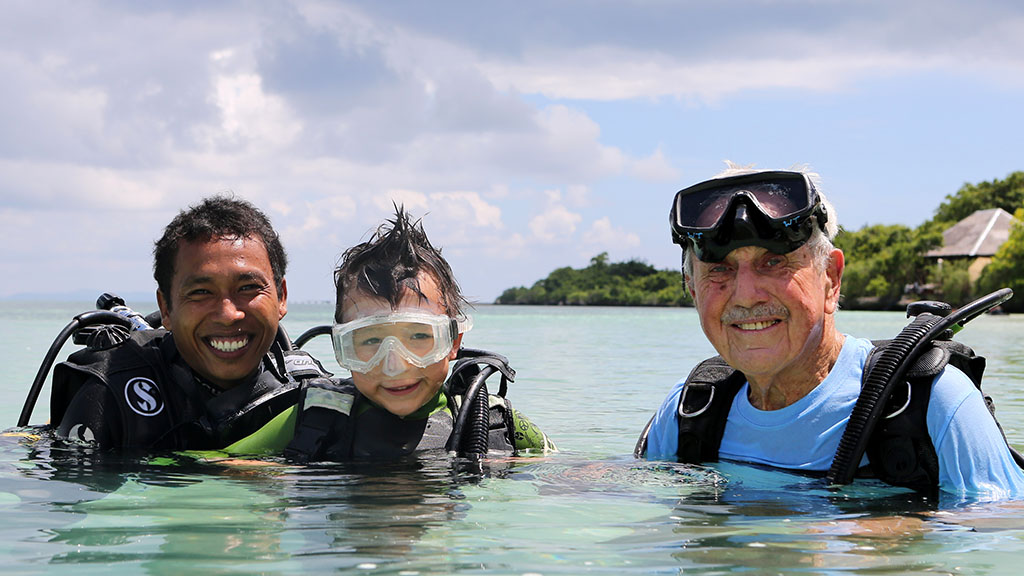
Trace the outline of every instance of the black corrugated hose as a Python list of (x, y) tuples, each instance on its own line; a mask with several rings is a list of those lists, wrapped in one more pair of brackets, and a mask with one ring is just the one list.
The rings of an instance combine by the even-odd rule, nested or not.
[(896, 336), (882, 352), (867, 376), (843, 434), (836, 454), (827, 477), (829, 484), (847, 484), (852, 481), (865, 450), (870, 434), (883, 414), (886, 403), (897, 382), (901, 381), (911, 363), (907, 361), (914, 348), (934, 326), (943, 321), (942, 317), (926, 313), (918, 316)]
[(464, 394), (462, 405), (453, 428), (451, 445), (459, 457), (469, 457), (486, 454), (489, 443), (489, 430), (490, 426), (489, 401), (486, 385), (486, 379), (497, 370), (492, 366), (484, 365), (478, 374), (474, 375)]

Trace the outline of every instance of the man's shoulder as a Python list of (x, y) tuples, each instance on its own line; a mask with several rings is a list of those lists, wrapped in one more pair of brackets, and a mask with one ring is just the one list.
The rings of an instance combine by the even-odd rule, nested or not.
[(942, 370), (933, 380), (931, 393), (932, 401), (948, 408), (956, 407), (967, 397), (975, 393), (977, 389), (969, 376), (955, 366), (948, 364)]
[(866, 355), (869, 352), (876, 346), (876, 342), (886, 342), (887, 340), (874, 341), (867, 338), (859, 337), (848, 334), (843, 334), (844, 338), (843, 347), (848, 349), (849, 352), (853, 353)]

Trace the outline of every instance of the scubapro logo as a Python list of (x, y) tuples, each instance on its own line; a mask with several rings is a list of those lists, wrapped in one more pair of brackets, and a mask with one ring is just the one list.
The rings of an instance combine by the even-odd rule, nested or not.
[(159, 389), (153, 381), (146, 378), (138, 377), (130, 379), (125, 387), (125, 397), (129, 406), (133, 411), (142, 416), (154, 416), (160, 413), (164, 407), (164, 403)]

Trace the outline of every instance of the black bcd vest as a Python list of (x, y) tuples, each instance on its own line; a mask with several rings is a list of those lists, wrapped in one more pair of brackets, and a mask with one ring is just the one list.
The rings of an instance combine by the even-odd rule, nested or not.
[(504, 397), (508, 382), (513, 381), (515, 373), (503, 356), (485, 351), (463, 349), (441, 391), (447, 396), (447, 408), (422, 419), (405, 419), (390, 413), (366, 400), (358, 391), (351, 380), (315, 379), (304, 382), (301, 387), (298, 419), (293, 439), (285, 451), (286, 458), (301, 463), (320, 461), (340, 462), (353, 460), (394, 458), (408, 455), (416, 451), (438, 449), (458, 451), (458, 447), (452, 446), (453, 434), (460, 413), (471, 408), (462, 404), (473, 378), (489, 376), (484, 371), (501, 373), (501, 382), (498, 395), (487, 395), (487, 412), (481, 425), (487, 428), (487, 451), (515, 452), (511, 405)]
[(251, 384), (243, 384), (212, 397), (201, 389), (191, 370), (182, 360), (174, 344), (172, 334), (162, 329), (131, 332), (130, 338), (111, 347), (98, 349), (90, 347), (77, 351), (55, 367), (51, 397), (51, 426), (58, 427), (74, 395), (87, 381), (96, 378), (106, 386), (117, 407), (121, 425), (121, 447), (157, 449), (220, 449), (251, 434), (298, 401), (300, 381), (329, 375), (314, 358), (300, 350), (283, 350), (276, 342), (263, 361), (263, 369)]
[[(906, 386), (897, 388), (887, 401), (886, 415), (872, 433), (866, 449), (870, 467), (870, 475), (893, 485), (906, 487), (925, 492), (937, 490), (939, 473), (938, 457), (928, 434), (926, 418), (932, 383), (948, 363), (963, 371), (980, 391), (986, 359), (976, 355), (970, 347), (952, 340), (937, 340), (919, 357), (908, 371)], [(689, 375), (681, 393), (677, 411), (678, 433), (678, 461), (686, 463), (716, 462), (726, 422), (734, 397), (746, 382), (745, 375), (729, 367), (719, 355), (699, 363)], [(863, 368), (867, 375), (888, 340), (876, 341)], [(639, 457), (645, 452), (649, 422), (637, 444), (635, 452)], [(1024, 469), (1024, 458), (1007, 444), (1016, 463)], [(995, 420), (995, 409), (991, 398), (986, 395), (984, 400)]]

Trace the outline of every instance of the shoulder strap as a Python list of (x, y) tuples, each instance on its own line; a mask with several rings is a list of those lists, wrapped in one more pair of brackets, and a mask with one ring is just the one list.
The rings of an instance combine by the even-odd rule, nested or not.
[[(949, 358), (940, 347), (932, 347), (923, 353), (907, 373), (905, 385), (897, 386), (886, 401), (885, 414), (872, 431), (865, 450), (869, 463), (870, 475), (892, 485), (905, 487), (930, 494), (937, 490), (939, 468), (938, 457), (927, 431), (927, 410), (934, 378), (948, 362)], [(871, 350), (865, 363), (863, 380), (877, 361), (889, 341), (881, 341)], [(859, 469), (858, 476), (863, 475), (865, 471)]]
[(677, 459), (682, 463), (698, 463), (718, 460), (718, 454), (728, 414), (735, 396), (747, 379), (742, 373), (730, 367), (719, 355), (699, 363), (691, 372), (681, 392), (677, 411), (678, 431)]
[(325, 378), (313, 378), (302, 381), (297, 420), (294, 436), (284, 452), (285, 458), (302, 463), (328, 458), (338, 461), (351, 460), (352, 448), (352, 411), (359, 397), (358, 392), (350, 380), (336, 381)]
[(325, 370), (319, 361), (307, 352), (297, 349), (291, 350), (281, 350), (285, 371), (291, 378), (299, 381), (312, 378), (328, 378), (334, 375)]
[[(54, 368), (50, 399), (50, 425), (58, 426), (71, 400), (86, 381), (94, 377), (108, 385), (111, 372), (117, 370), (146, 369), (151, 367), (152, 360), (147, 357), (160, 354), (155, 346), (149, 346), (150, 341), (163, 337), (168, 333), (161, 329), (134, 332), (116, 344), (104, 345), (91, 338), (89, 345), (73, 353), (63, 362), (58, 363)], [(107, 326), (93, 327), (93, 334), (102, 333)]]

